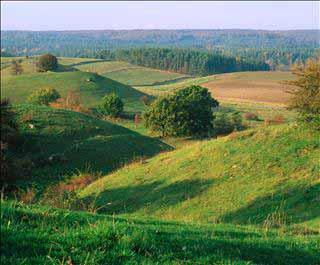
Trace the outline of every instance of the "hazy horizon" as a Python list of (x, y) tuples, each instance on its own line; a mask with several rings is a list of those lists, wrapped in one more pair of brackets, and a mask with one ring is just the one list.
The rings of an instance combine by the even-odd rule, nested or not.
[(27, 31), (69, 31), (92, 30), (212, 30), (232, 29), (253, 30), (314, 30), (319, 29), (319, 5), (318, 1), (266, 2), (252, 2), (248, 1), (238, 2), (206, 2), (202, 1), (184, 2), (161, 2), (157, 1), (143, 2), (134, 1), (128, 2), (72, 2), (68, 1), (62, 2), (44, 2), (40, 1), (20, 2), (2, 1), (1, 6), (1, 30), (6, 31), (20, 30)]

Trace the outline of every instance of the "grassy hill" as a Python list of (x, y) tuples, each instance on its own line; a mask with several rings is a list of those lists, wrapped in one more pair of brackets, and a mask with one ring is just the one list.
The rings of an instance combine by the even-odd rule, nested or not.
[(190, 76), (177, 73), (149, 68), (133, 65), (129, 63), (117, 61), (87, 59), (87, 61), (76, 62), (72, 64), (70, 60), (62, 58), (60, 61), (63, 64), (67, 64), (81, 71), (93, 72), (106, 77), (131, 86), (145, 86), (158, 85), (175, 82), (191, 78)]
[(117, 218), (109, 216), (59, 210), (46, 207), (29, 206), (24, 204), (2, 201), (1, 210), (1, 260), (3, 264), (85, 264), (89, 265), (106, 264), (212, 264), (228, 265), (283, 264), (299, 265), (303, 264), (316, 265), (320, 259), (318, 235), (306, 234), (293, 231), (283, 231), (259, 229), (254, 227), (221, 225), (196, 225), (168, 222), (161, 222), (150, 219), (131, 219)]
[(51, 87), (57, 89), (60, 93), (63, 96), (67, 95), (68, 91), (72, 90), (80, 93), (82, 105), (86, 107), (92, 107), (96, 106), (104, 95), (114, 91), (125, 101), (125, 110), (129, 111), (140, 110), (144, 108), (143, 104), (139, 100), (143, 93), (138, 91), (131, 87), (118, 82), (90, 72), (72, 71), (67, 72), (53, 72), (41, 73), (25, 74), (17, 76), (9, 76), (2, 78), (1, 83), (2, 88), (1, 93), (1, 97), (9, 97), (13, 103), (25, 103), (32, 90), (44, 87)]
[(179, 220), (210, 223), (223, 222), (242, 224), (254, 224), (275, 226), (285, 224), (301, 224), (308, 223), (309, 227), (320, 227), (320, 217), (319, 196), (320, 192), (319, 171), (319, 159), (320, 153), (319, 133), (313, 133), (297, 128), (292, 125), (283, 125), (268, 128), (263, 127), (233, 134), (227, 137), (196, 143), (172, 152), (162, 154), (150, 159), (144, 164), (133, 164), (123, 168), (112, 174), (98, 180), (83, 190), (80, 195), (87, 200), (95, 199), (98, 206), (104, 206), (103, 211), (110, 214), (114, 213), (119, 214), (138, 216), (151, 216), (167, 220)]
[[(32, 172), (32, 177), (31, 181), (38, 183), (42, 181), (49, 184), (53, 181), (59, 180), (59, 178), (74, 174), (79, 170), (89, 170), (95, 172), (107, 173), (122, 165), (140, 157), (147, 157), (170, 148), (158, 140), (144, 136), (125, 128), (81, 113), (41, 106), (25, 105), (19, 105), (15, 107), (19, 119), (21, 134), (25, 141), (21, 146), (16, 155), (23, 156), (28, 156), (36, 165)], [(47, 163), (51, 156), (62, 157), (64, 161), (58, 161), (54, 163)]]
[(200, 85), (208, 88), (213, 94), (213, 96), (222, 101), (249, 102), (257, 102), (268, 103), (285, 104), (289, 98), (289, 94), (285, 93), (286, 87), (281, 82), (281, 81), (293, 79), (293, 75), (289, 72), (281, 72), (271, 71), (265, 72), (243, 72), (220, 74), (205, 77), (191, 78), (167, 84), (159, 85), (144, 86), (136, 87), (141, 91), (156, 95), (165, 93), (191, 85)]

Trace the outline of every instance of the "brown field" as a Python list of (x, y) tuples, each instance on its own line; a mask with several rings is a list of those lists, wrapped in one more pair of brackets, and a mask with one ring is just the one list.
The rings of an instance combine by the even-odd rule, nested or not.
[(286, 104), (290, 98), (290, 94), (286, 93), (288, 86), (281, 83), (284, 80), (289, 80), (293, 79), (293, 75), (288, 72), (243, 72), (239, 73), (234, 73), (219, 75), (214, 79), (202, 84), (210, 90), (215, 98), (225, 100), (247, 102), (257, 102), (281, 104)]

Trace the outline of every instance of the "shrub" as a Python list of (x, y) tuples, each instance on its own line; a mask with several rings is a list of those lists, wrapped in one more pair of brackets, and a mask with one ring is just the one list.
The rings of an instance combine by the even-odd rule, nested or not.
[(212, 128), (212, 119), (213, 109), (219, 105), (218, 101), (212, 98), (207, 89), (200, 86), (192, 86), (179, 90), (175, 94), (159, 98), (151, 104), (151, 109), (144, 114), (144, 118), (146, 127), (152, 130), (161, 132), (162, 136), (204, 136), (209, 134)]
[(147, 95), (145, 95), (141, 97), (140, 100), (143, 104), (147, 106), (150, 105), (151, 100), (150, 99)]
[(98, 107), (98, 110), (101, 114), (113, 117), (117, 117), (123, 111), (123, 107), (124, 105), (120, 97), (114, 93), (112, 93), (104, 96), (101, 103)]
[(237, 112), (226, 113), (224, 112), (217, 112), (214, 114), (213, 125), (213, 131), (215, 135), (225, 135), (233, 132), (236, 131), (242, 130), (244, 127), (242, 123), (242, 119), (240, 114)]
[(283, 124), (285, 121), (285, 119), (283, 115), (279, 114), (277, 115), (275, 115), (272, 120), (273, 123), (276, 124)]
[(310, 127), (320, 130), (320, 57), (316, 60), (310, 60), (303, 66), (299, 66), (292, 69), (292, 73), (297, 76), (297, 79), (293, 81), (288, 81), (285, 83), (295, 86), (287, 91), (292, 95), (292, 97), (288, 108), (298, 111), (300, 118), (299, 120), (306, 124)]
[(28, 100), (30, 103), (42, 105), (49, 105), (49, 103), (53, 102), (60, 98), (60, 95), (57, 90), (56, 90), (52, 88), (43, 88), (36, 90), (29, 96)]
[(13, 157), (10, 153), (12, 148), (14, 148), (17, 144), (19, 136), (18, 124), (16, 120), (16, 115), (12, 108), (10, 102), (6, 98), (1, 101), (1, 139), (0, 143), (1, 155), (1, 185), (15, 178), (14, 169), (14, 164)]
[(51, 54), (45, 54), (41, 56), (40, 56), (39, 60), (37, 63), (37, 67), (39, 72), (53, 71), (57, 69), (58, 67), (58, 61), (56, 57)]
[(251, 120), (258, 121), (259, 120), (258, 115), (257, 115), (254, 113), (248, 112), (244, 114), (244, 118), (247, 120)]
[(13, 60), (11, 64), (11, 71), (12, 75), (19, 75), (23, 73), (23, 69), (21, 63), (21, 62), (14, 60)]

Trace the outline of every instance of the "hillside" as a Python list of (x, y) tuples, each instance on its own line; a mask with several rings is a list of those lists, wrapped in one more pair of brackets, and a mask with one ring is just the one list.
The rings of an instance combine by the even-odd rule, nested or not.
[(67, 95), (68, 92), (72, 90), (80, 93), (81, 101), (82, 105), (86, 107), (95, 107), (100, 101), (102, 97), (106, 94), (114, 91), (125, 101), (125, 111), (131, 111), (140, 110), (144, 108), (143, 104), (139, 100), (145, 93), (140, 92), (129, 86), (99, 75), (94, 73), (77, 71), (69, 71), (65, 72), (56, 72), (38, 73), (24, 74), (16, 76), (12, 76), (8, 75), (1, 78), (1, 97), (9, 97), (13, 103), (25, 103), (28, 97), (33, 90), (45, 87), (51, 87), (57, 89), (60, 93), (62, 97)]
[(283, 264), (299, 265), (303, 264), (316, 265), (320, 258), (318, 249), (319, 245), (318, 235), (305, 234), (293, 231), (282, 231), (259, 229), (251, 227), (223, 225), (196, 225), (168, 222), (163, 222), (147, 219), (134, 220), (94, 214), (66, 211), (44, 207), (33, 206), (17, 203), (2, 201), (1, 214), (1, 260), (3, 264), (85, 264), (89, 265), (106, 264), (215, 264), (225, 265), (230, 264), (236, 265), (254, 264)]
[(228, 137), (193, 144), (172, 152), (159, 155), (148, 160), (142, 165), (138, 163), (127, 166), (112, 174), (98, 180), (83, 190), (80, 196), (89, 201), (95, 198), (98, 206), (104, 206), (103, 212), (137, 216), (151, 216), (167, 220), (178, 220), (215, 223), (222, 222), (241, 224), (277, 225), (288, 224), (301, 224), (308, 223), (309, 228), (314, 227), (319, 229), (320, 219), (319, 196), (320, 192), (319, 171), (319, 134), (314, 134), (291, 125), (281, 125), (283, 126), (265, 127), (232, 134)]
[(287, 87), (280, 83), (285, 80), (291, 80), (295, 77), (289, 72), (273, 71), (263, 71), (259, 72), (243, 72), (219, 74), (204, 77), (192, 78), (188, 79), (161, 85), (143, 86), (135, 87), (144, 92), (156, 95), (172, 91), (190, 85), (200, 85), (208, 88), (212, 92), (214, 97), (223, 101), (246, 102), (252, 102), (272, 104), (285, 104), (288, 100), (290, 95), (285, 92)]
[[(25, 141), (16, 152), (15, 156), (28, 156), (35, 165), (32, 172), (32, 177), (31, 181), (38, 184), (42, 181), (47, 182), (55, 181), (62, 177), (68, 176), (80, 171), (88, 171), (107, 173), (124, 164), (141, 157), (146, 157), (154, 155), (162, 151), (171, 149), (167, 145), (158, 140), (144, 136), (125, 128), (106, 121), (100, 120), (81, 113), (41, 106), (25, 105), (19, 105), (14, 107), (18, 115), (18, 120), (21, 124), (21, 136)], [(49, 162), (51, 156), (60, 158), (57, 161)]]

